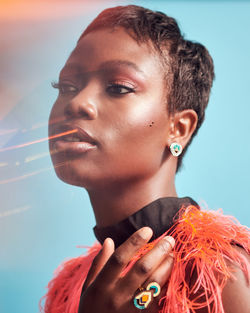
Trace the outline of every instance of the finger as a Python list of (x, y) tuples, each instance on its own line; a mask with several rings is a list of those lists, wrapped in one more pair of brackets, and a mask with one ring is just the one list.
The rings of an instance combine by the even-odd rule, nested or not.
[(90, 284), (94, 281), (96, 277), (108, 260), (114, 251), (114, 243), (112, 239), (110, 238), (106, 238), (103, 244), (103, 246), (101, 250), (98, 254), (94, 259), (83, 286), (82, 289), (82, 293), (87, 289)]
[(119, 277), (119, 275), (128, 263), (140, 248), (144, 246), (149, 240), (152, 236), (153, 233), (151, 228), (147, 227), (143, 227), (137, 231), (130, 237), (120, 246), (117, 248), (97, 277), (101, 284), (102, 282), (105, 284), (108, 282), (112, 282), (116, 281)]
[(169, 254), (171, 252), (175, 242), (174, 238), (170, 236), (167, 236), (162, 239), (146, 254), (142, 258), (138, 260), (132, 268), (123, 279), (120, 280), (120, 285), (122, 289), (127, 290), (129, 293), (133, 292), (141, 286), (151, 275), (160, 265), (161, 263)]
[(173, 267), (174, 262), (174, 258), (172, 253), (168, 254), (161, 263), (145, 282), (143, 285), (145, 288), (149, 283), (153, 282), (157, 282), (162, 288), (165, 285), (169, 278)]

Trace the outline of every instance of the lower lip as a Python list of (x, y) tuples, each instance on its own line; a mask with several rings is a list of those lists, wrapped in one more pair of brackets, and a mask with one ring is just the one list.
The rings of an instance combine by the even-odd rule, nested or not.
[(88, 142), (71, 142), (60, 140), (58, 140), (54, 142), (54, 147), (57, 152), (63, 151), (65, 152), (67, 151), (75, 153), (83, 153), (87, 152), (96, 148), (96, 145)]

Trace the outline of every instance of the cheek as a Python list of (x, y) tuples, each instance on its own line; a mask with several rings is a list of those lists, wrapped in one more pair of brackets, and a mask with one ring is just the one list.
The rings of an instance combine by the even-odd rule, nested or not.
[(168, 123), (167, 112), (162, 108), (156, 109), (157, 105), (150, 104), (141, 106), (141, 109), (136, 108), (131, 110), (121, 119), (114, 124), (112, 128), (114, 132), (109, 134), (109, 142), (114, 144), (111, 146), (111, 154), (113, 154), (115, 163), (119, 164), (123, 163), (128, 165), (145, 166), (145, 163), (149, 162), (153, 165), (158, 164), (162, 160), (162, 156), (165, 150), (168, 127)]
[(57, 106), (55, 102), (50, 112), (49, 119), (49, 126), (48, 124), (49, 133), (50, 135), (50, 128), (51, 128), (50, 126), (56, 122), (56, 118)]
[(168, 128), (168, 119), (166, 110), (158, 104), (151, 103), (147, 105), (144, 105), (141, 110), (132, 110), (132, 111), (128, 118), (128, 123), (127, 128), (128, 132), (128, 136), (131, 140), (131, 136), (137, 142), (141, 142), (149, 144), (149, 145), (160, 144), (162, 145), (163, 141), (165, 142), (165, 138)]
[(49, 120), (53, 122), (53, 120), (61, 116), (62, 116), (63, 112), (63, 106), (58, 99), (57, 99), (55, 103), (53, 104), (50, 114)]
[(61, 103), (57, 100), (54, 104), (52, 108), (49, 116), (49, 120), (48, 129), (49, 135), (51, 135), (51, 126), (55, 124), (63, 122), (65, 120), (64, 113), (64, 108), (62, 103)]

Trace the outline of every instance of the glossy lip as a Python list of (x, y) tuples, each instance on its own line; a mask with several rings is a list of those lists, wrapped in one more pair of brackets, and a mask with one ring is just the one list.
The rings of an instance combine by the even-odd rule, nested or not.
[[(50, 137), (56, 136), (65, 133), (70, 132), (67, 134), (50, 139), (51, 142), (53, 147), (56, 151), (56, 152), (65, 151), (73, 152), (78, 153), (82, 153), (91, 150), (97, 146), (97, 141), (91, 136), (82, 128), (77, 125), (71, 124), (62, 124), (57, 127), (53, 128)], [(74, 136), (78, 137), (80, 141), (78, 142), (72, 142), (63, 140), (68, 136)], [(72, 131), (76, 130), (76, 132)]]

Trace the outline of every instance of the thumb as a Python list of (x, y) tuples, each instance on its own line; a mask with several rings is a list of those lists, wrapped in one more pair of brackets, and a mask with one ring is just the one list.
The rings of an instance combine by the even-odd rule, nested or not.
[(114, 243), (112, 239), (110, 238), (106, 238), (100, 251), (94, 259), (90, 268), (82, 289), (82, 293), (84, 292), (95, 279), (98, 274), (102, 269), (110, 257), (113, 253), (115, 248), (114, 247)]

